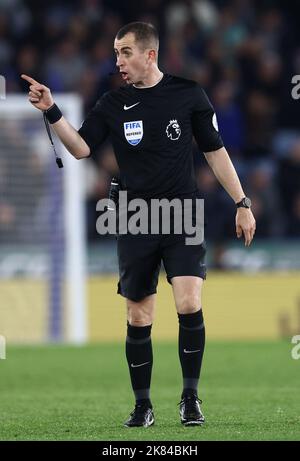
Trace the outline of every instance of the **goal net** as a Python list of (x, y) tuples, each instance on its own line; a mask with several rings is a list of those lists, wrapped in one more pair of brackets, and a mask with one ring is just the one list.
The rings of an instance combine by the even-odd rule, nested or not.
[[(63, 170), (57, 167), (52, 148), (43, 121), (42, 113), (30, 104), (25, 95), (8, 95), (6, 99), (0, 101), (0, 290), (1, 294), (0, 309), (0, 335), (4, 336), (7, 342), (23, 342), (67, 341), (75, 343), (86, 342), (87, 331), (85, 281), (86, 251), (83, 173), (84, 163), (74, 159), (66, 150), (52, 132), (56, 149), (64, 164)], [(68, 120), (77, 129), (81, 122), (81, 101), (77, 95), (55, 95), (55, 100)]]

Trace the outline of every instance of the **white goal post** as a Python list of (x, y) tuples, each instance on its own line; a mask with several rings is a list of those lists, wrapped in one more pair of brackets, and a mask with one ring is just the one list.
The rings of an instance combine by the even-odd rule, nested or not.
[[(0, 269), (0, 279), (12, 277), (21, 274), (27, 277), (47, 277), (49, 299), (46, 300), (48, 312), (47, 316), (49, 323), (45, 340), (56, 341), (64, 341), (81, 344), (87, 342), (86, 269), (86, 238), (85, 231), (84, 162), (72, 158), (52, 130), (52, 135), (56, 149), (64, 164), (64, 169), (58, 169), (49, 139), (44, 125), (42, 112), (33, 107), (29, 102), (25, 94), (8, 94), (5, 100), (0, 100), (0, 169), (8, 172), (9, 180), (3, 179), (1, 188), (4, 213), (4, 217), (16, 215), (15, 223), (0, 222)], [(78, 130), (82, 120), (82, 102), (77, 94), (53, 94), (54, 99), (69, 122)], [(40, 169), (40, 179), (30, 184), (26, 179), (27, 163), (25, 168), (26, 155), (34, 151), (36, 161), (30, 161), (32, 170)], [(26, 216), (32, 212), (33, 202), (35, 209), (31, 220)], [(37, 248), (39, 256), (35, 255)], [(36, 264), (32, 264), (35, 257)]]

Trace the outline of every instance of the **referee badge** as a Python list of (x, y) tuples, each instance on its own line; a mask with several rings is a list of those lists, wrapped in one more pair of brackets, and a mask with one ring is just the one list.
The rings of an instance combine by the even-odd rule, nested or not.
[(123, 124), (125, 137), (128, 143), (134, 146), (138, 144), (139, 144), (143, 137), (143, 121), (139, 120), (141, 121), (134, 121), (126, 122)]

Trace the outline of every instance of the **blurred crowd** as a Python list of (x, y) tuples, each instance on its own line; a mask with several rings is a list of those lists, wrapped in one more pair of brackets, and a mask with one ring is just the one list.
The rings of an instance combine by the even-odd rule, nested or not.
[[(136, 1), (108, 0), (71, 0), (43, 2), (36, 0), (0, 0), (0, 74), (6, 78), (8, 92), (28, 92), (28, 84), (19, 78), (21, 73), (26, 73), (50, 87), (53, 92), (76, 92), (83, 98), (85, 115), (103, 92), (116, 87), (121, 83), (117, 75), (109, 76), (116, 71), (113, 43), (116, 32), (126, 23), (135, 20), (149, 21), (157, 26), (160, 34), (160, 53), (159, 66), (164, 72), (194, 79), (205, 88), (216, 110), (219, 126), (224, 142), (237, 170), (247, 195), (251, 197), (257, 224), (256, 237), (295, 237), (300, 235), (300, 101), (292, 98), (292, 77), (300, 74), (300, 34), (297, 2), (258, 0), (153, 0)], [(208, 221), (206, 236), (216, 243), (235, 237), (235, 207), (230, 198), (220, 186), (195, 144), (194, 154), (198, 187), (205, 199), (205, 211)], [(97, 238), (95, 223), (97, 218), (95, 205), (99, 198), (107, 197), (111, 177), (118, 172), (112, 147), (108, 143), (88, 162), (87, 199), (87, 224), (90, 241)]]

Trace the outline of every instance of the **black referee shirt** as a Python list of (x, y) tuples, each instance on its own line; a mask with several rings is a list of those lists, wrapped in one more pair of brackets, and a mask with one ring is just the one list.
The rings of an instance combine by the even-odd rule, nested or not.
[(149, 88), (136, 88), (130, 85), (106, 93), (100, 98), (83, 123), (78, 132), (90, 148), (91, 153), (109, 136), (111, 140), (119, 167), (122, 188), (127, 190), (129, 198), (169, 198), (193, 196), (197, 190), (194, 174), (192, 147), (193, 135), (201, 151), (206, 152), (216, 150), (222, 147), (223, 143), (217, 128), (216, 118), (214, 110), (203, 89), (195, 82), (166, 74), (158, 84)]

